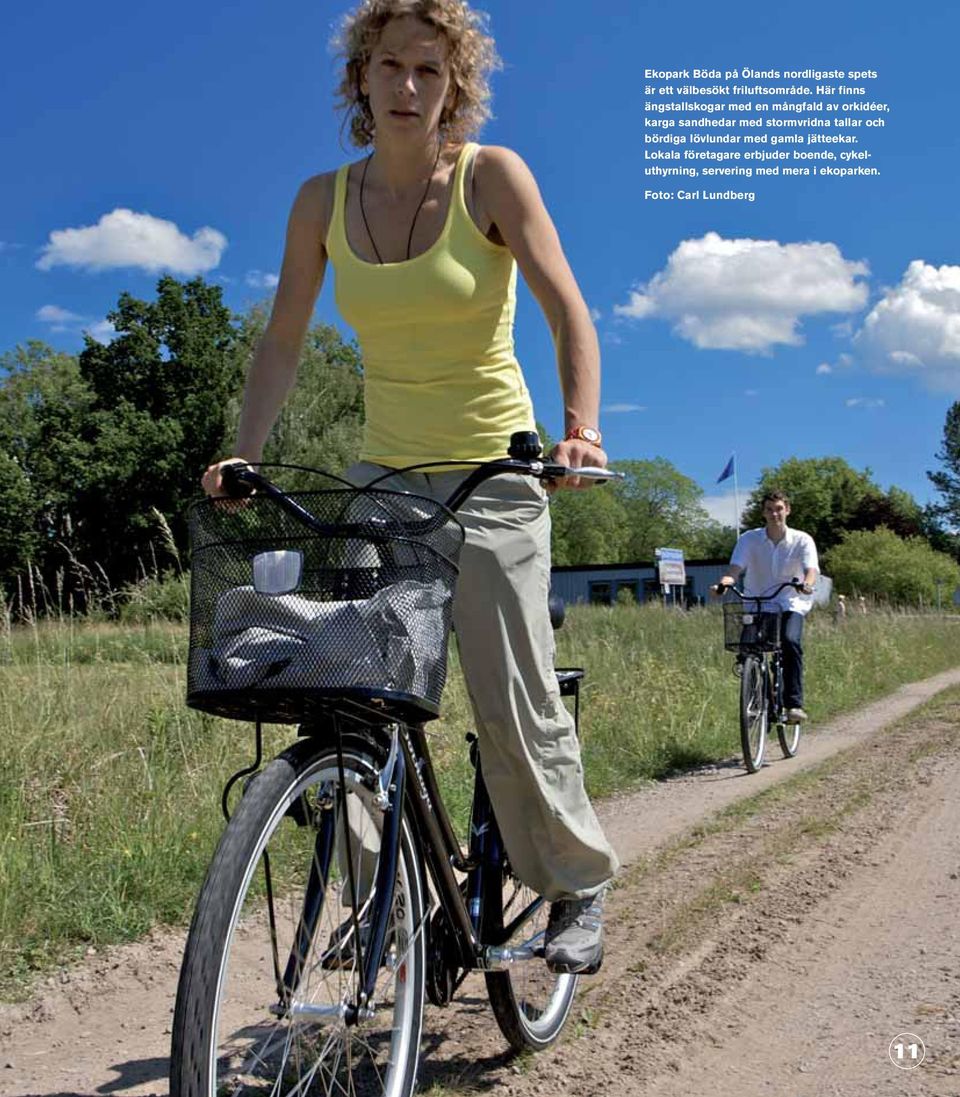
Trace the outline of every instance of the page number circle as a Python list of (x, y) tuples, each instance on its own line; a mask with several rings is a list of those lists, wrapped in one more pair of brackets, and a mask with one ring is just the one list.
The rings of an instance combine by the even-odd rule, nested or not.
[(921, 1065), (925, 1057), (925, 1046), (921, 1038), (915, 1034), (906, 1032), (896, 1035), (888, 1047), (888, 1054), (894, 1065), (901, 1069), (913, 1069)]

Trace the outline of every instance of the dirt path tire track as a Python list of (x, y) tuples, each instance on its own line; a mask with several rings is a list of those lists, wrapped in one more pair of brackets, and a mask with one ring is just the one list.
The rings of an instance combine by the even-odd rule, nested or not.
[[(529, 1094), (736, 1094), (958, 1094), (960, 1083), (956, 1016), (960, 1013), (956, 919), (960, 885), (948, 875), (960, 871), (956, 797), (960, 768), (955, 722), (940, 723), (922, 736), (931, 753), (917, 757), (917, 743), (904, 732), (876, 735), (935, 694), (960, 682), (960, 669), (909, 686), (805, 736), (797, 759), (770, 764), (749, 778), (735, 760), (606, 801), (600, 814), (628, 870), (609, 903), (608, 960), (602, 976), (586, 984), (569, 1037), (557, 1048), (530, 1061), (509, 1061), (478, 981), (469, 980), (456, 1007), (428, 1013), (422, 1086)], [(93, 956), (83, 968), (54, 976), (31, 1003), (0, 1007), (0, 1096), (89, 1097), (95, 1094), (164, 1095), (171, 1011), (182, 944), (181, 934), (159, 933), (142, 943)], [(937, 1034), (927, 1065), (907, 1075), (886, 1062), (886, 1016), (845, 1032), (824, 1031), (810, 1044), (809, 997), (818, 994), (824, 1017), (849, 1003), (842, 993), (854, 984), (844, 975), (831, 992), (818, 976), (824, 954), (839, 971), (872, 911), (878, 915), (860, 965), (918, 1018), (913, 1023)], [(837, 797), (867, 795), (868, 807), (841, 822), (838, 840), (778, 852), (776, 836), (804, 817), (804, 795), (717, 830), (709, 822), (692, 843), (680, 843), (656, 865), (653, 854), (731, 805), (777, 784), (860, 742), (859, 757), (841, 766)], [(716, 914), (696, 910), (705, 886), (749, 889), (750, 848), (766, 868), (759, 895), (742, 905), (715, 894)], [(880, 1074), (871, 1081), (842, 1081), (831, 1060), (864, 1058), (851, 1039), (880, 1041)], [(917, 945), (909, 955), (915, 983), (897, 982), (883, 951), (932, 934), (939, 946)], [(787, 1027), (792, 1041), (770, 1037), (770, 1017), (785, 1023), (782, 980), (794, 982), (799, 1013)], [(692, 918), (700, 927), (690, 939), (671, 937), (673, 921)], [(731, 1058), (759, 1064), (753, 1073), (731, 1072)], [(906, 943), (897, 937), (898, 925), (912, 927)], [(719, 1088), (717, 1079), (736, 1078), (736, 1086)], [(909, 854), (912, 876), (897, 867)], [(839, 888), (839, 908), (827, 900)], [(882, 907), (879, 897), (902, 896)]]

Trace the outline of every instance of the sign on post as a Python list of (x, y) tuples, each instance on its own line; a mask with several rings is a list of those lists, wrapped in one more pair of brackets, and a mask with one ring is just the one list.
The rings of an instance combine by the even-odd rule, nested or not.
[(657, 559), (659, 583), (664, 587), (675, 586), (684, 586), (687, 581), (685, 569), (684, 555), (682, 550), (670, 548), (659, 548), (654, 551)]

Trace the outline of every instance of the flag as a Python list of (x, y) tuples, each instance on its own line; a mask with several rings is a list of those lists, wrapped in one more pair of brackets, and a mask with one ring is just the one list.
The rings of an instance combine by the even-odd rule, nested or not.
[(716, 482), (720, 483), (730, 477), (734, 474), (734, 466), (735, 456), (731, 454), (731, 456), (719, 477), (718, 477)]

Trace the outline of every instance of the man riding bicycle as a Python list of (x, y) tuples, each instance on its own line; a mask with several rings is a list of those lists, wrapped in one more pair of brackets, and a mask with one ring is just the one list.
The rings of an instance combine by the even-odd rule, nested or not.
[(729, 565), (720, 581), (719, 586), (731, 586), (745, 573), (745, 593), (748, 597), (761, 598), (782, 583), (801, 576), (803, 585), (799, 590), (788, 587), (770, 599), (763, 609), (781, 611), (784, 675), (784, 704), (787, 722), (798, 723), (809, 718), (804, 708), (802, 635), (804, 619), (812, 604), (811, 596), (820, 573), (816, 546), (812, 537), (805, 532), (788, 527), (786, 520), (790, 512), (789, 498), (780, 490), (770, 490), (762, 498), (762, 511), (766, 526), (743, 533), (736, 543)]

